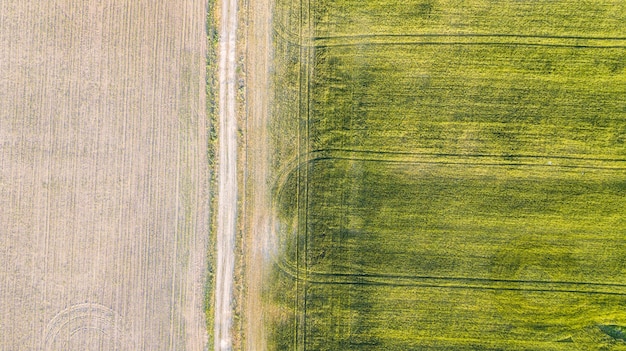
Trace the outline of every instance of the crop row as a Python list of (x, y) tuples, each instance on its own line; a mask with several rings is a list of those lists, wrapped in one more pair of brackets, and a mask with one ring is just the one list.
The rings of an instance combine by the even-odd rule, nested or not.
[(481, 154), (552, 155), (626, 157), (626, 127), (623, 122), (626, 112), (623, 107), (626, 102), (625, 74), (626, 49), (596, 49), (502, 46), (468, 46), (464, 45), (422, 46), (400, 45), (383, 49), (376, 45), (317, 49), (312, 87), (311, 138), (312, 149), (334, 148), (385, 151)]
[(312, 12), (316, 37), (324, 36), (414, 33), (470, 33), (589, 36), (600, 37), (624, 37), (623, 25), (626, 21), (626, 3), (617, 0), (576, 1), (568, 0), (534, 1), (483, 0), (347, 0), (339, 1), (331, 0), (317, 0), (312, 3)]

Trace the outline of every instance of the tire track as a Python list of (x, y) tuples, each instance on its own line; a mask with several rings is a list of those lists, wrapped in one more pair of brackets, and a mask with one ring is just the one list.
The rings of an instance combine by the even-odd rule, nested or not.
[(484, 33), (409, 33), (403, 34), (381, 33), (379, 34), (363, 34), (351, 35), (323, 36), (315, 37), (314, 40), (337, 40), (360, 39), (385, 38), (412, 37), (448, 37), (493, 38), (518, 38), (541, 39), (554, 39), (577, 40), (619, 41), (626, 41), (626, 37), (619, 37), (583, 36), (561, 35), (536, 35), (528, 34)]
[(275, 261), (275, 266), (292, 279), (312, 284), (343, 285), (395, 286), (400, 287), (421, 287), (453, 289), (501, 290), (506, 291), (541, 292), (626, 296), (626, 284), (587, 282), (529, 280), (465, 277), (428, 276), (366, 273), (337, 273), (306, 271), (293, 265), (285, 260), (285, 259)]
[[(124, 326), (124, 319), (112, 310), (102, 305), (91, 303), (84, 303), (75, 305), (61, 311), (51, 319), (46, 328), (41, 348), (42, 351), (48, 351), (72, 349), (72, 341), (77, 342), (84, 341), (84, 338), (80, 336), (87, 331), (92, 331), (97, 333), (96, 340), (88, 340), (89, 343), (99, 342), (100, 345), (107, 344), (112, 347), (112, 350), (119, 350), (126, 349), (131, 350), (136, 349), (131, 336)], [(63, 336), (67, 337), (65, 339), (61, 338)]]
[(551, 35), (534, 35), (471, 33), (448, 34), (426, 33), (410, 33), (408, 34), (384, 34), (317, 37), (313, 39), (313, 47), (344, 47), (366, 45), (465, 45), (484, 46), (497, 45), (543, 47), (584, 48), (610, 48), (617, 49), (626, 48), (626, 38), (622, 37), (565, 36)]

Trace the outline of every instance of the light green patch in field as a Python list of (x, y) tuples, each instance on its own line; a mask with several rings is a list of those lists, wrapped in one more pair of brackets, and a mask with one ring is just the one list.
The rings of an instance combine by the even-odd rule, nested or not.
[(312, 97), (311, 138), (312, 149), (346, 149), (456, 154), (553, 155), (611, 158), (626, 158), (626, 79), (626, 49), (595, 49), (484, 45), (446, 45), (370, 45), (317, 49)]
[(626, 3), (620, 0), (586, 0), (578, 1), (556, 0), (529, 1), (488, 0), (350, 0), (319, 0), (312, 3), (316, 37), (358, 35), (426, 33), (446, 34), (453, 33), (566, 36), (623, 37), (626, 18)]

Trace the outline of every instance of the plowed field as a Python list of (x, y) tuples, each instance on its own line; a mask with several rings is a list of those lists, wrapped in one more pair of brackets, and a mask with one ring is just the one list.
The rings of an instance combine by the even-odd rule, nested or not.
[(208, 340), (203, 306), (208, 234), (208, 174), (206, 106), (207, 4), (205, 0), (178, 1), (116, 0), (103, 1), (35, 0), (7, 0), (0, 3), (0, 350), (203, 350)]

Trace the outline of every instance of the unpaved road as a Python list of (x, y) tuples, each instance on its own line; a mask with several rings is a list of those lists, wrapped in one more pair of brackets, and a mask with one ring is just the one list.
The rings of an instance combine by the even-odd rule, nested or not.
[[(269, 168), (269, 142), (267, 138), (270, 58), (271, 44), (271, 0), (247, 1), (242, 12), (238, 11), (236, 0), (222, 0), (220, 4), (219, 79), (219, 158), (217, 214), (217, 267), (215, 297), (215, 350), (230, 351), (235, 341), (231, 334), (233, 327), (233, 312), (241, 313), (244, 323), (238, 326), (245, 335), (236, 335), (237, 341), (242, 339), (246, 342), (238, 347), (251, 351), (266, 350), (262, 294), (262, 282), (269, 263), (268, 256), (271, 249), (271, 203), (268, 190)], [(233, 299), (234, 294), (235, 248), (237, 240), (241, 240), (245, 257), (239, 262), (243, 262), (244, 300), (234, 312)], [(241, 102), (237, 100), (237, 82), (241, 77), (237, 73), (237, 59), (240, 54), (245, 55), (245, 100), (241, 111), (238, 107)], [(238, 163), (238, 129), (243, 130), (242, 161)], [(244, 175), (244, 183), (238, 188), (238, 172)], [(243, 195), (241, 208), (238, 208), (237, 194)], [(243, 237), (237, 238), (237, 228), (243, 228)], [(242, 125), (237, 125), (238, 121), (242, 121)]]
[(206, 0), (2, 0), (0, 10), (0, 350), (14, 351), (27, 350), (204, 350), (207, 346), (206, 322), (203, 309), (208, 223), (208, 190), (206, 104)]
[(232, 349), (233, 344), (231, 332), (233, 311), (233, 290), (235, 255), (235, 244), (237, 229), (237, 197), (238, 193), (237, 174), (237, 109), (236, 90), (237, 78), (236, 67), (237, 63), (236, 54), (238, 15), (237, 0), (222, 0), (220, 3), (221, 9), (218, 50), (219, 62), (219, 94), (218, 177), (216, 236), (217, 244), (215, 296), (214, 341), (214, 350), (227, 351)]

